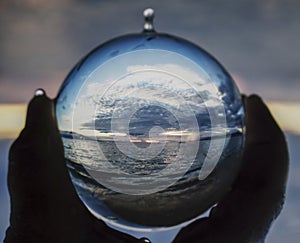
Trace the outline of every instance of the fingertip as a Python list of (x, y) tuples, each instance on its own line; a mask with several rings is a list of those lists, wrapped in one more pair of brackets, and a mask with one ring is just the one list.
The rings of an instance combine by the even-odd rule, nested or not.
[(251, 95), (247, 97), (245, 104), (246, 112), (246, 120), (255, 121), (253, 120), (258, 121), (261, 119), (262, 115), (266, 115), (266, 113), (269, 113), (268, 109), (261, 98), (257, 95), (255, 94), (251, 94)]
[(26, 127), (37, 127), (42, 124), (46, 125), (46, 126), (53, 123), (55, 119), (54, 118), (54, 112), (53, 101), (47, 96), (45, 91), (41, 89), (39, 89), (35, 91), (35, 95), (34, 96), (29, 103), (27, 110), (26, 125)]
[(250, 100), (253, 100), (262, 101), (261, 97), (259, 95), (255, 94), (252, 94), (248, 96), (249, 101)]
[(247, 133), (246, 131), (247, 141), (250, 142), (256, 142), (260, 141), (261, 143), (264, 139), (264, 142), (273, 141), (273, 139), (279, 139), (283, 136), (280, 128), (273, 117), (267, 106), (264, 102), (261, 97), (256, 94), (251, 94), (247, 99), (246, 104), (245, 102), (246, 120), (245, 118)]
[(257, 112), (259, 107), (263, 107), (266, 108), (266, 106), (263, 101), (261, 97), (256, 94), (251, 94), (251, 95), (247, 97), (246, 103), (245, 103), (247, 107), (246, 108), (246, 109), (250, 109), (250, 111), (252, 111), (251, 108), (255, 109)]

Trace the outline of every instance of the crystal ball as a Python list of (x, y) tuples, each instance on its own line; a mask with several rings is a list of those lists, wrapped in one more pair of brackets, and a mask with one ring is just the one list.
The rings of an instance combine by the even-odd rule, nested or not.
[(56, 116), (64, 147), (66, 161), (71, 179), (80, 198), (93, 215), (110, 225), (126, 229), (151, 229), (171, 227), (194, 219), (214, 205), (227, 193), (239, 170), (244, 141), (244, 112), (240, 94), (233, 80), (221, 64), (205, 50), (186, 40), (171, 35), (146, 32), (122, 36), (109, 41), (97, 47), (82, 59), (73, 69), (63, 83), (56, 100)]

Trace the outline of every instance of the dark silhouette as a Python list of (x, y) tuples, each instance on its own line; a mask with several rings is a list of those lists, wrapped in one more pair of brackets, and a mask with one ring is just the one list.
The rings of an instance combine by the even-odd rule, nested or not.
[[(79, 199), (72, 184), (65, 164), (63, 146), (57, 127), (54, 112), (53, 101), (45, 96), (38, 96), (33, 98), (28, 107), (26, 126), (10, 149), (9, 161), (8, 184), (11, 200), (10, 226), (6, 233), (5, 242), (128, 242), (144, 242), (144, 239), (138, 239), (110, 228), (106, 224), (92, 216)], [(282, 132), (272, 117), (266, 106), (258, 96), (253, 95), (244, 99), (246, 114), (246, 142), (242, 168), (230, 191), (211, 211), (210, 216), (196, 221), (181, 230), (173, 242), (204, 242), (229, 243), (258, 242), (263, 241), (273, 220), (277, 217), (283, 205), (288, 168), (288, 155), (286, 142)]]

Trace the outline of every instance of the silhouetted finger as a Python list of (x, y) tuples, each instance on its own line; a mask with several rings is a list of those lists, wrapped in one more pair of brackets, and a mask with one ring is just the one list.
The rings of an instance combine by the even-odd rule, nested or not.
[(133, 237), (127, 235), (109, 228), (101, 221), (95, 219), (83, 205), (77, 195), (70, 179), (65, 163), (63, 146), (57, 126), (55, 118), (53, 101), (44, 95), (40, 95), (33, 98), (28, 107), (26, 123), (25, 127), (18, 138), (11, 147), (9, 159), (8, 185), (11, 198), (11, 207), (10, 226), (7, 232), (5, 242), (118, 242), (135, 241)]
[(288, 155), (286, 142), (283, 134), (265, 105), (258, 96), (254, 95), (245, 99), (246, 121), (246, 144), (243, 159), (243, 164), (240, 172), (232, 187), (231, 192), (226, 195), (211, 212), (208, 218), (201, 219), (182, 229), (175, 239), (175, 242), (257, 242), (265, 237), (271, 223), (280, 212), (284, 197), (288, 167)]

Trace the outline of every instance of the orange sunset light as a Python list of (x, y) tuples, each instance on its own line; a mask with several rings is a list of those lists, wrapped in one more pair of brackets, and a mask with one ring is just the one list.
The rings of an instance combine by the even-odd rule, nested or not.
[[(0, 139), (11, 139), (16, 138), (24, 126), (25, 122), (27, 105), (25, 104), (0, 104)], [(300, 135), (300, 102), (267, 102), (268, 106), (276, 120), (279, 124), (281, 128), (285, 131), (291, 132)]]

